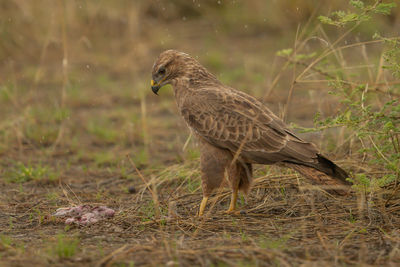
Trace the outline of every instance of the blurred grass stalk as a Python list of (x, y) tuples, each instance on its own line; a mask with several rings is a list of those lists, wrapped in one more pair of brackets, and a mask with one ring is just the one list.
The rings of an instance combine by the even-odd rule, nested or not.
[[(68, 47), (66, 19), (66, 0), (61, 0), (63, 1), (59, 1), (59, 8), (61, 15), (61, 24), (62, 36), (63, 50), (62, 69), (63, 77), (61, 89), (61, 93), (59, 107), (62, 111), (65, 107), (66, 97), (66, 89), (69, 83), (68, 68), (69, 61), (68, 60)], [(63, 119), (60, 124), (57, 137), (52, 146), (54, 152), (57, 145), (62, 145), (62, 141), (65, 128), (65, 119)]]
[(149, 137), (147, 119), (147, 112), (146, 97), (146, 93), (144, 90), (140, 90), (140, 102), (141, 114), (142, 134), (144, 146), (144, 151), (145, 155), (144, 158), (145, 162), (143, 163), (147, 164), (148, 162), (149, 148)]

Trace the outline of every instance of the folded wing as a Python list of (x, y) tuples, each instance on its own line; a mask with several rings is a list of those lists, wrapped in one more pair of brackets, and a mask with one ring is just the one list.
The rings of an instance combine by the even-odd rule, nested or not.
[(208, 89), (207, 88), (197, 90), (187, 99), (181, 108), (181, 112), (186, 121), (189, 125), (196, 133), (215, 146), (227, 149), (235, 153), (240, 153), (241, 157), (253, 163), (267, 164), (271, 164), (285, 161), (297, 163), (317, 163), (318, 151), (312, 143), (306, 142), (297, 137), (286, 128), (285, 124), (260, 102), (254, 98), (244, 93), (228, 88), (222, 90)]

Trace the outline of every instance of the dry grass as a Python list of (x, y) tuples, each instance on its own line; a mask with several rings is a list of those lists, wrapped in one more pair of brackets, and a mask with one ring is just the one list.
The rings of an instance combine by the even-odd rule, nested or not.
[[(368, 194), (356, 193), (346, 197), (335, 197), (307, 184), (304, 178), (289, 170), (257, 165), (254, 184), (249, 199), (240, 201), (241, 215), (227, 215), (223, 213), (229, 202), (229, 191), (223, 191), (210, 201), (207, 217), (196, 217), (201, 195), (198, 152), (192, 139), (186, 144), (189, 133), (177, 112), (170, 88), (162, 88), (159, 97), (152, 95), (149, 86), (151, 65), (159, 52), (168, 48), (176, 48), (196, 56), (223, 81), (265, 100), (268, 106), (287, 120), (305, 126), (311, 126), (314, 114), (318, 111), (327, 117), (340, 109), (338, 99), (328, 94), (329, 89), (324, 78), (342, 72), (350, 87), (367, 80), (377, 92), (373, 99), (377, 103), (393, 96), (387, 93), (388, 85), (396, 83), (381, 66), (382, 43), (365, 43), (377, 28), (388, 33), (395, 31), (398, 17), (376, 20), (376, 25), (366, 26), (338, 43), (336, 47), (327, 48), (322, 39), (331, 44), (339, 34), (314, 23), (312, 17), (329, 9), (326, 4), (317, 10), (306, 1), (281, 1), (277, 4), (263, 5), (256, 0), (237, 4), (223, 3), (223, 9), (212, 1), (207, 1), (199, 7), (186, 1), (157, 2), (149, 1), (42, 1), (36, 4), (13, 0), (2, 4), (0, 55), (0, 258), (0, 265), (9, 266), (45, 265), (66, 266), (83, 266), (200, 265), (204, 266), (327, 265), (397, 265), (400, 261), (400, 199), (397, 192), (389, 188)], [(354, 172), (366, 172), (379, 176), (384, 170), (372, 168), (359, 157), (351, 137), (341, 130), (305, 135), (337, 159), (338, 164)], [(106, 205), (117, 210), (115, 218), (87, 227), (66, 227), (62, 221), (51, 216), (57, 208), (81, 203)], [(276, 51), (287, 47), (295, 47), (295, 54), (323, 51), (327, 55), (314, 65), (313, 60), (296, 61), (292, 58), (284, 59), (275, 56)], [(329, 73), (320, 71), (318, 63), (331, 68)], [(395, 194), (388, 202), (388, 195)]]

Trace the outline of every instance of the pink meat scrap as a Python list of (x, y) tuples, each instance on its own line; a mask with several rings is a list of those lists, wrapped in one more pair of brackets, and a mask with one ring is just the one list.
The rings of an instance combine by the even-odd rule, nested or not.
[(61, 208), (57, 209), (53, 215), (57, 217), (61, 217), (66, 218), (65, 223), (68, 224), (88, 225), (93, 224), (103, 219), (114, 216), (115, 212), (114, 210), (109, 208), (105, 206), (96, 206), (94, 207), (90, 205), (80, 205), (80, 206)]

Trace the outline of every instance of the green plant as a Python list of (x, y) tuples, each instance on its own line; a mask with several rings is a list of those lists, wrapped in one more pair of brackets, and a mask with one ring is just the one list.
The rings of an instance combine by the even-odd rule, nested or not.
[(44, 215), (42, 213), (38, 208), (34, 208), (33, 210), (36, 214), (39, 225), (40, 224), (42, 223), (44, 219)]
[(350, 4), (358, 10), (358, 12), (344, 11), (341, 10), (332, 12), (330, 17), (324, 16), (319, 16), (320, 21), (325, 24), (328, 24), (340, 27), (343, 27), (353, 22), (356, 23), (360, 23), (371, 19), (371, 13), (388, 15), (391, 13), (391, 9), (397, 5), (394, 2), (390, 3), (382, 3), (382, 1), (377, 1), (372, 5), (366, 5), (364, 1), (358, 0), (350, 0)]
[(349, 219), (348, 219), (350, 223), (352, 223), (353, 224), (357, 222), (357, 220), (353, 214), (351, 208), (349, 214)]
[(38, 146), (47, 147), (52, 145), (57, 139), (59, 132), (60, 125), (65, 121), (69, 119), (71, 114), (70, 110), (66, 108), (54, 107), (32, 106), (27, 108), (26, 115), (27, 113), (24, 123), (20, 126), (24, 137), (34, 144)]
[(88, 122), (87, 128), (88, 132), (94, 136), (98, 141), (98, 142), (105, 143), (115, 143), (119, 137), (118, 133), (114, 128), (114, 127), (110, 121), (106, 120), (92, 120)]
[(54, 181), (57, 177), (56, 173), (46, 166), (43, 166), (39, 164), (35, 165), (27, 164), (28, 165), (18, 162), (14, 167), (14, 168), (9, 171), (5, 173), (6, 180), (13, 183), (21, 183), (33, 180), (39, 181), (42, 180)]
[(113, 152), (114, 151), (96, 151), (98, 152), (93, 152), (92, 156), (95, 163), (97, 167), (104, 167), (115, 166), (117, 163), (119, 159)]
[(286, 246), (287, 243), (291, 236), (292, 235), (288, 234), (278, 238), (268, 238), (264, 236), (259, 240), (259, 246), (262, 248), (270, 249), (274, 249), (283, 250)]
[[(383, 175), (373, 177), (363, 173), (357, 174), (349, 179), (355, 184), (356, 189), (367, 192), (375, 190), (382, 186), (395, 182), (397, 185), (400, 174), (400, 145), (399, 141), (400, 127), (400, 107), (398, 99), (393, 97), (388, 93), (389, 99), (383, 99), (384, 103), (380, 106), (378, 101), (372, 101), (372, 99), (376, 100), (377, 96), (375, 95), (379, 89), (373, 88), (367, 83), (351, 86), (345, 81), (337, 79), (330, 82), (330, 86), (334, 88), (333, 94), (338, 95), (344, 108), (338, 115), (322, 120), (317, 120), (317, 128), (333, 127), (342, 126), (347, 128), (359, 143), (360, 147), (359, 151), (372, 167), (385, 170)], [(349, 3), (360, 11), (357, 13), (346, 13), (342, 11), (334, 12), (332, 18), (320, 16), (320, 20), (324, 23), (339, 26), (345, 26), (352, 22), (360, 23), (371, 19), (370, 13), (385, 14), (387, 16), (396, 5), (395, 3), (382, 3), (382, 1), (377, 1), (372, 5), (367, 5), (363, 2), (358, 0), (353, 0)], [(400, 56), (400, 39), (396, 38), (392, 39), (384, 38), (375, 33), (374, 38), (380, 40), (390, 47), (382, 54), (387, 64), (382, 67), (390, 70), (393, 75), (399, 77), (400, 69), (400, 65), (398, 60)], [(389, 92), (396, 92), (396, 87), (390, 87)]]
[(13, 96), (14, 87), (13, 84), (8, 84), (10, 85), (1, 85), (0, 88), (0, 101), (4, 102), (5, 103), (11, 100)]
[[(400, 107), (398, 99), (399, 91), (398, 83), (395, 79), (400, 77), (400, 38), (385, 38), (376, 33), (373, 40), (355, 44), (351, 47), (364, 47), (372, 43), (383, 43), (386, 49), (382, 54), (385, 64), (378, 64), (376, 82), (365, 82), (353, 81), (357, 78), (364, 81), (362, 72), (351, 75), (346, 74), (343, 63), (339, 60), (337, 68), (342, 71), (331, 74), (325, 64), (319, 64), (332, 53), (338, 58), (343, 58), (342, 50), (348, 46), (336, 47), (349, 33), (354, 31), (361, 23), (371, 20), (372, 14), (390, 14), (392, 8), (396, 6), (394, 2), (384, 3), (377, 1), (370, 6), (359, 0), (351, 0), (350, 3), (355, 11), (335, 11), (329, 16), (320, 16), (319, 18), (322, 23), (340, 27), (349, 27), (342, 35), (306, 67), (305, 71), (297, 77), (298, 81), (309, 70), (313, 70), (324, 76), (332, 90), (331, 94), (336, 96), (339, 100), (342, 108), (336, 115), (323, 118), (321, 114), (317, 113), (314, 120), (315, 128), (301, 128), (305, 131), (319, 131), (337, 127), (343, 127), (348, 143), (357, 150), (363, 162), (367, 162), (370, 169), (380, 170), (380, 174), (356, 173), (348, 179), (354, 183), (354, 187), (357, 191), (365, 193), (374, 192), (384, 185), (394, 184), (398, 186), (400, 171), (400, 145), (399, 141), (400, 127)], [(279, 55), (283, 56), (295, 63), (299, 61), (298, 57), (299, 53), (294, 53), (292, 49), (280, 50)], [(379, 82), (384, 70), (389, 70), (390, 74), (385, 75), (385, 81)], [(394, 82), (386, 81), (391, 74)], [(368, 55), (364, 52), (364, 58), (368, 59)]]
[(375, 103), (368, 102), (368, 84), (358, 86), (353, 90), (349, 90), (340, 82), (334, 82), (330, 84), (336, 88), (335, 94), (339, 96), (345, 108), (336, 116), (327, 118), (323, 120), (317, 120), (316, 125), (318, 129), (342, 126), (351, 132), (350, 135), (354, 135), (354, 140), (358, 142), (360, 146), (358, 151), (369, 164), (371, 167), (375, 167), (379, 169), (384, 169), (384, 174), (380, 177), (373, 178), (362, 172), (349, 179), (355, 184), (356, 189), (370, 191), (393, 182), (397, 183), (400, 173), (400, 146), (399, 142), (400, 126), (400, 106), (398, 100), (395, 99), (387, 101), (382, 107), (378, 107)]
[(70, 258), (74, 256), (76, 253), (78, 248), (79, 240), (80, 239), (74, 238), (68, 238), (63, 234), (58, 234), (56, 243), (53, 245), (52, 250), (53, 254), (57, 256), (62, 259)]
[[(142, 220), (143, 221), (149, 221), (154, 219), (157, 214), (157, 206), (155, 205), (153, 200), (150, 200), (142, 204), (139, 210), (139, 214), (141, 214)], [(160, 211), (164, 216), (167, 212), (167, 210), (165, 208), (161, 207), (160, 206)]]
[(46, 194), (46, 199), (55, 204), (60, 197), (56, 192), (50, 192)]
[(10, 248), (12, 248), (12, 243), (13, 243), (12, 239), (8, 236), (4, 235), (0, 235), (0, 251), (2, 250), (6, 250)]
[(149, 156), (147, 150), (145, 148), (141, 148), (137, 150), (136, 153), (133, 154), (133, 159), (135, 163), (139, 166), (144, 166), (148, 164), (149, 160)]
[(187, 184), (187, 189), (189, 193), (193, 193), (200, 189), (201, 185), (201, 179), (200, 181), (199, 177), (192, 177), (188, 176), (186, 180)]

